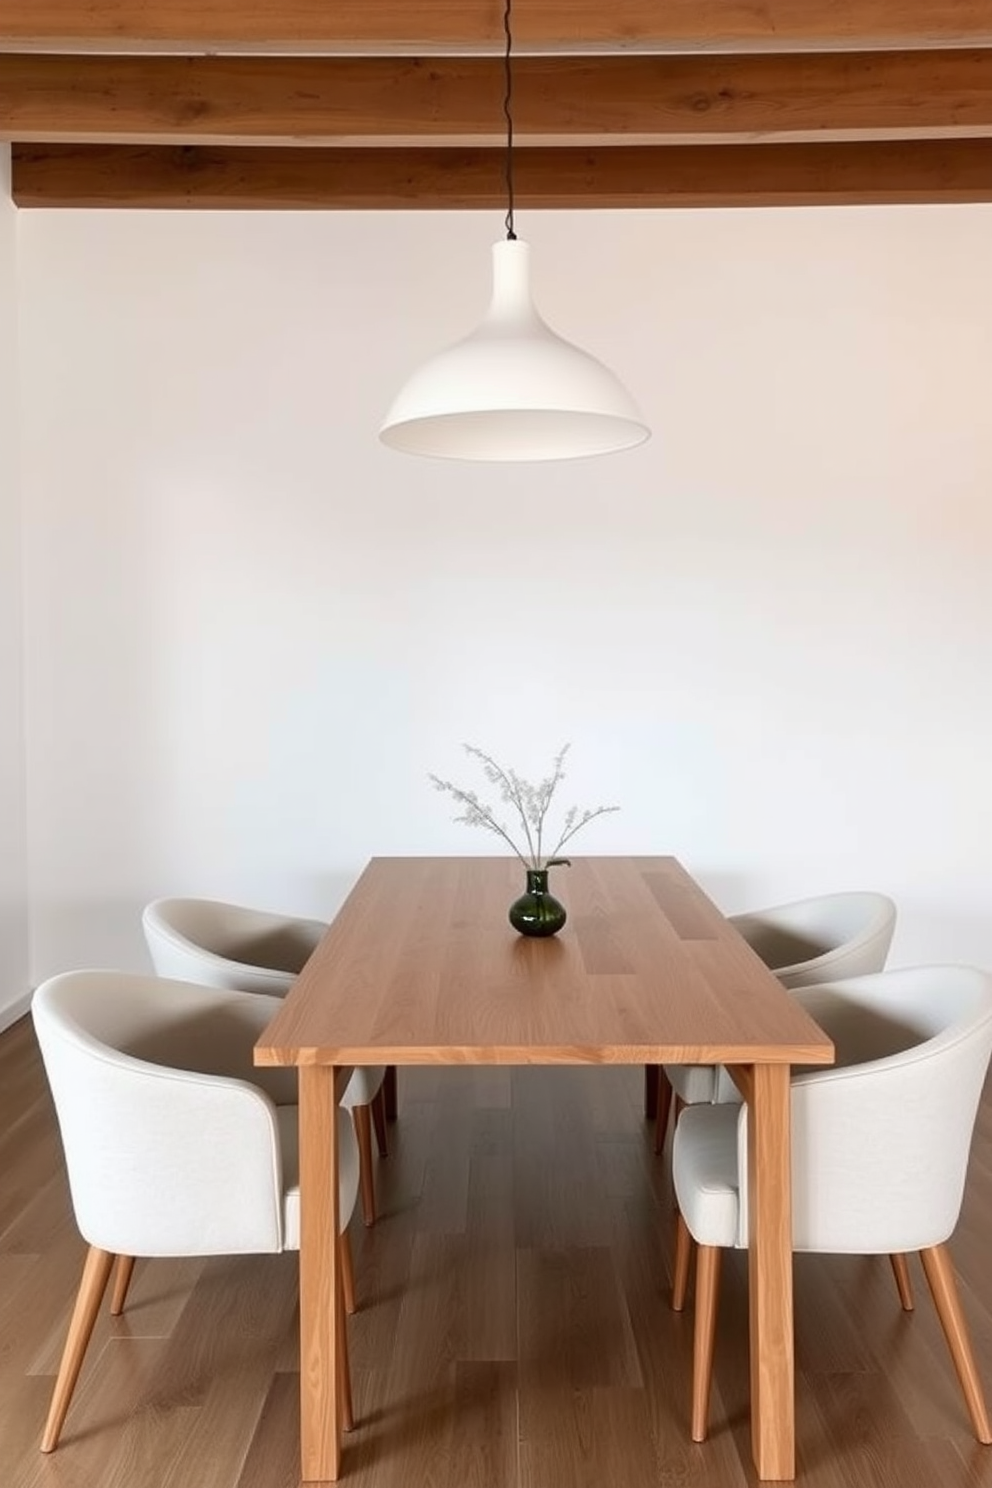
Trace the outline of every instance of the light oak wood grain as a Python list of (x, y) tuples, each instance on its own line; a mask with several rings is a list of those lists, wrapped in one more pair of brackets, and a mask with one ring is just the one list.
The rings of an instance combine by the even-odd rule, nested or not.
[[(310, 1213), (333, 1219), (324, 1186), (336, 1183), (335, 1139), (316, 1077), (335, 1066), (383, 1063), (454, 1065), (498, 1065), (729, 1063), (740, 1066), (751, 1115), (749, 1144), (752, 1443), (758, 1475), (767, 1480), (794, 1476), (794, 1397), (789, 1118), (789, 1065), (832, 1063), (834, 1047), (675, 859), (618, 857), (578, 859), (569, 877), (569, 919), (561, 934), (549, 940), (516, 936), (505, 919), (521, 873), (515, 861), (491, 858), (376, 858), (370, 862), (255, 1048), (256, 1063), (298, 1065), (301, 1073), (301, 1191)], [(312, 1219), (301, 1240), (302, 1463), (304, 1481), (335, 1480), (341, 1468), (341, 1388), (335, 1363), (341, 1326), (336, 1261)]]
[(673, 858), (583, 858), (555, 886), (570, 915), (562, 934), (544, 941), (518, 936), (507, 923), (507, 907), (519, 889), (520, 865), (509, 858), (373, 858), (255, 1049), (260, 1064), (526, 1064), (707, 1062), (829, 1064), (834, 1056), (831, 1043)]
[(299, 1079), (301, 1244), (300, 1251), (300, 1320), (301, 1470), (305, 1482), (337, 1477), (340, 1465), (340, 1433), (344, 1407), (339, 1363), (342, 1351), (343, 1309), (338, 1303), (342, 1291), (338, 1245), (327, 1239), (339, 1235), (339, 1191), (336, 1129), (335, 1070), (332, 1064), (312, 1064), (301, 1070)]
[(748, 1113), (748, 1140), (747, 1161), (749, 1238), (748, 1249), (752, 1423), (756, 1462), (762, 1465), (762, 1476), (778, 1480), (795, 1476), (795, 1438), (793, 1414), (780, 1408), (782, 1399), (794, 1399), (794, 1364), (790, 1114), (789, 1070), (781, 1066), (757, 1064), (752, 1069)]

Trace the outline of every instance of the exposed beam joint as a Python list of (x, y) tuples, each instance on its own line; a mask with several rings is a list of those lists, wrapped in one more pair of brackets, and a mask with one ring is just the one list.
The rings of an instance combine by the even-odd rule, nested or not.
[[(505, 206), (502, 151), (490, 149), (344, 149), (14, 145), (13, 198), (20, 207), (229, 208), (248, 209), (501, 209)], [(523, 149), (516, 160), (516, 202), (518, 209), (821, 205), (992, 202), (992, 140), (928, 140), (858, 143)]]

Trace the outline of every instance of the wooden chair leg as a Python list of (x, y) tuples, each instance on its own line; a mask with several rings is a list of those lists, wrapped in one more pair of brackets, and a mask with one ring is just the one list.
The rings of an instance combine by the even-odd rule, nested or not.
[(992, 1443), (988, 1413), (966, 1323), (961, 1306), (953, 1266), (945, 1244), (921, 1250), (921, 1258), (934, 1302), (950, 1351), (977, 1439), (984, 1444)]
[(372, 1162), (371, 1114), (369, 1105), (357, 1105), (351, 1109), (359, 1148), (360, 1182), (360, 1190), (363, 1219), (366, 1226), (373, 1225), (376, 1217), (375, 1204), (374, 1179)]
[(697, 1249), (691, 1437), (696, 1442), (704, 1441), (707, 1434), (719, 1281), (722, 1252), (719, 1247), (698, 1245)]
[(384, 1104), (387, 1120), (391, 1122), (397, 1120), (398, 1106), (397, 1071), (396, 1066), (391, 1065), (386, 1067), (383, 1083)]
[(339, 1253), (341, 1270), (344, 1306), (347, 1314), (352, 1315), (357, 1311), (353, 1262), (349, 1236), (347, 1229), (339, 1235)]
[(346, 1320), (342, 1318), (342, 1325), (338, 1334), (338, 1365), (341, 1383), (341, 1423), (344, 1430), (350, 1432), (355, 1424), (350, 1372), (350, 1367)]
[(119, 1255), (116, 1262), (110, 1308), (111, 1316), (120, 1316), (124, 1309), (126, 1298), (133, 1272), (135, 1262), (135, 1258), (131, 1256)]
[(387, 1117), (383, 1087), (381, 1084), (371, 1103), (371, 1113), (375, 1132), (378, 1151), (381, 1158), (388, 1157)]
[(673, 1273), (672, 1309), (678, 1312), (683, 1310), (686, 1298), (692, 1243), (691, 1236), (681, 1211), (677, 1211)]
[(56, 1448), (114, 1261), (113, 1253), (91, 1246), (87, 1254), (41, 1444), (42, 1453), (50, 1453)]
[(653, 1064), (646, 1064), (644, 1068), (644, 1114), (646, 1120), (655, 1120), (657, 1115), (657, 1108), (660, 1066)]
[(663, 1149), (671, 1111), (673, 1092), (672, 1086), (663, 1067), (658, 1065), (657, 1070), (658, 1079), (656, 1107), (656, 1119), (654, 1151), (659, 1154)]
[(914, 1311), (914, 1299), (906, 1255), (899, 1253), (890, 1254), (890, 1260), (902, 1308), (906, 1311)]

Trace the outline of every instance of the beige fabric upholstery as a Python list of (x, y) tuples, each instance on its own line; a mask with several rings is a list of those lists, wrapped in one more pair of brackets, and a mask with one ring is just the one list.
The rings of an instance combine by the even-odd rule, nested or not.
[[(883, 894), (867, 891), (851, 891), (818, 896), (759, 911), (730, 916), (731, 923), (789, 991), (825, 981), (877, 972), (884, 968), (895, 928), (896, 908), (892, 900)], [(674, 1092), (684, 1104), (739, 1100), (733, 1081), (717, 1066), (667, 1066), (663, 1067)]]
[[(992, 1428), (946, 1242), (958, 1220), (977, 1109), (992, 1050), (992, 975), (968, 967), (938, 966), (865, 976), (798, 990), (795, 995), (834, 1039), (838, 1066), (795, 1075), (791, 1086), (793, 1241), (797, 1251), (889, 1253), (902, 1307), (912, 1309), (907, 1255), (918, 1251), (977, 1440), (992, 1445)], [(703, 1104), (684, 1110), (676, 1126), (672, 1168), (679, 1207), (672, 1305), (679, 1311), (684, 1303), (692, 1239), (698, 1241), (691, 1430), (694, 1441), (706, 1439), (722, 1247), (748, 1244), (747, 1157), (749, 1112), (746, 1106)]]
[[(276, 1103), (295, 1072), (254, 1068), (251, 1048), (279, 1005), (267, 997), (118, 972), (83, 971), (54, 976), (35, 991), (32, 1014), (59, 1121), (77, 1227), (89, 1243), (117, 1255), (150, 1256), (270, 1252), (298, 1248), (297, 1106)], [(343, 1229), (354, 1209), (358, 1185), (358, 1149), (351, 1121), (339, 1113), (340, 1210)]]
[[(324, 922), (273, 913), (215, 900), (187, 898), (165, 898), (151, 902), (142, 913), (143, 930), (154, 968), (160, 976), (181, 979), (205, 985), (284, 997), (328, 928)], [(355, 1068), (341, 1101), (348, 1108), (369, 1105), (381, 1086), (385, 1071), (383, 1066)]]
[(240, 990), (266, 992), (283, 997), (328, 928), (322, 921), (282, 915), (212, 899), (188, 898), (163, 898), (149, 903), (143, 914), (143, 930), (157, 974), (221, 987), (230, 985), (231, 963), (239, 968)]
[[(959, 1215), (976, 1112), (992, 1048), (992, 975), (969, 967), (938, 966), (881, 973), (798, 991), (796, 996), (836, 1043), (837, 1066), (795, 1075), (792, 1084), (793, 1229), (795, 1250), (888, 1254), (914, 1251), (940, 1244), (951, 1235)], [(707, 1246), (746, 1246), (748, 1229), (746, 1193), (747, 1106), (706, 1104), (685, 1109), (676, 1127), (672, 1171), (679, 1208), (694, 1240)]]
[[(298, 1108), (276, 1102), (286, 1093), (285, 1072), (254, 1069), (252, 1047), (279, 1004), (267, 996), (121, 972), (79, 971), (50, 978), (33, 995), (32, 1014), (60, 1126), (76, 1222), (89, 1247), (41, 1442), (46, 1454), (57, 1446), (111, 1270), (116, 1260), (113, 1311), (121, 1310), (135, 1257), (274, 1252), (300, 1248)], [(340, 1236), (327, 1239), (348, 1255), (345, 1233), (359, 1188), (358, 1145), (352, 1121), (338, 1109)], [(337, 1340), (345, 1419), (352, 1419), (346, 1337)], [(351, 1264), (342, 1259), (342, 1288)]]

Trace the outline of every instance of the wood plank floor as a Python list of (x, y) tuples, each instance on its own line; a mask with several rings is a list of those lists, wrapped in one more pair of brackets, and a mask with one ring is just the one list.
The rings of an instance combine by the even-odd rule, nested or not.
[[(718, 1328), (711, 1439), (698, 1447), (688, 1437), (692, 1313), (670, 1312), (671, 1204), (666, 1158), (656, 1159), (642, 1109), (639, 1069), (401, 1071), (399, 1123), (390, 1128), (392, 1151), (377, 1171), (381, 1218), (374, 1229), (352, 1228), (361, 1311), (349, 1322), (358, 1428), (347, 1438), (343, 1481), (356, 1488), (735, 1488), (754, 1483), (748, 1428), (745, 1265), (740, 1255), (727, 1258)], [(37, 1445), (84, 1251), (71, 1218), (57, 1132), (29, 1020), (0, 1035), (0, 1485), (13, 1488), (295, 1488), (298, 1481), (297, 1265), (295, 1256), (138, 1263), (127, 1313), (119, 1320), (101, 1317), (57, 1454), (43, 1459)], [(975, 1444), (917, 1261), (912, 1264), (918, 1311), (902, 1314), (885, 1259), (799, 1257), (796, 1264), (798, 1469), (806, 1488), (992, 1488), (992, 1449)], [(952, 1246), (983, 1377), (992, 1384), (992, 1103), (981, 1111), (963, 1219)]]

